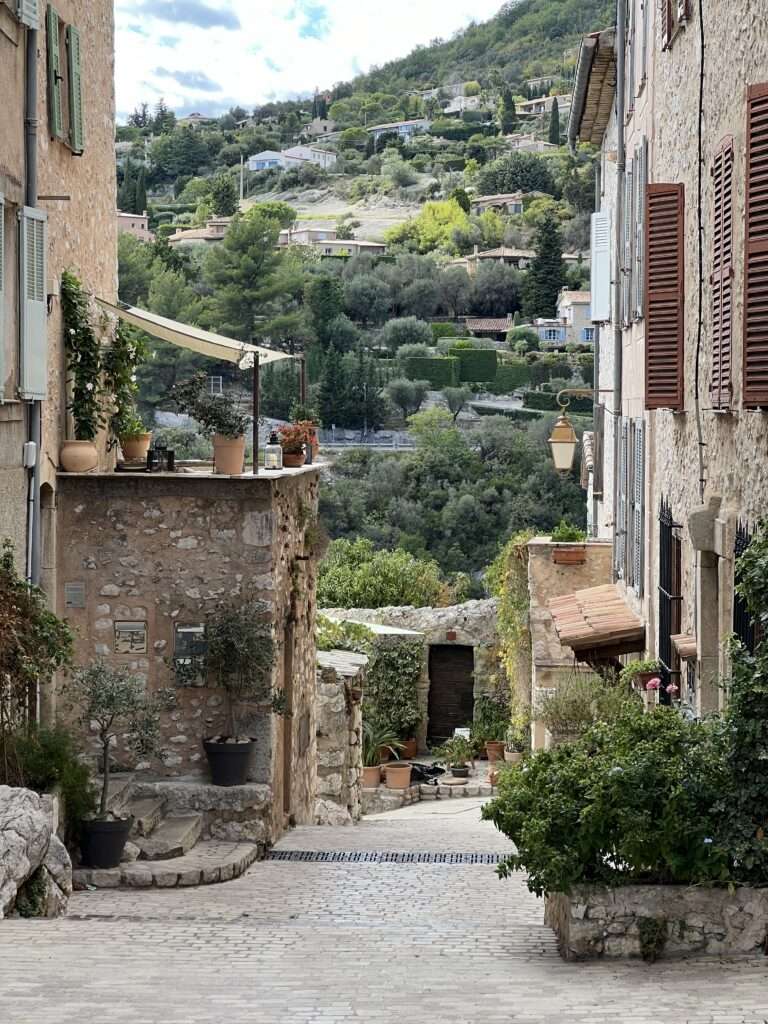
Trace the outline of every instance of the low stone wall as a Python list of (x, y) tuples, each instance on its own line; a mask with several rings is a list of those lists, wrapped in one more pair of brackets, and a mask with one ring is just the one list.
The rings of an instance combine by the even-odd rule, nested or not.
[(72, 891), (72, 868), (69, 856), (63, 844), (55, 834), (50, 808), (42, 797), (29, 790), (0, 785), (0, 919), (15, 914), (26, 916), (56, 917), (66, 912), (68, 899)]
[(317, 782), (315, 808), (315, 823), (332, 825), (349, 824), (359, 821), (362, 812), (361, 795), (362, 763), (362, 692), (368, 658), (362, 655), (339, 651), (318, 651), (317, 656)]
[(768, 927), (768, 891), (741, 887), (733, 891), (724, 888), (636, 885), (610, 889), (599, 887), (577, 887), (570, 895), (554, 894), (545, 900), (545, 921), (557, 934), (562, 957), (571, 960), (644, 957), (650, 959), (698, 954), (713, 955), (764, 954)]
[(255, 842), (271, 845), (278, 837), (271, 825), (273, 798), (272, 788), (266, 785), (254, 783), (229, 787), (215, 786), (202, 779), (164, 780), (145, 780), (139, 773), (131, 780), (126, 797), (131, 799), (162, 798), (164, 802), (164, 813), (173, 816), (199, 813), (202, 817), (202, 837), (231, 842)]

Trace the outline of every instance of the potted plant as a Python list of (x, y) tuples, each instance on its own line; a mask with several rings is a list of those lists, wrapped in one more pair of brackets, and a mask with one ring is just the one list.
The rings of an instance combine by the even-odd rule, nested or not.
[(321, 421), (315, 409), (307, 404), (296, 402), (292, 405), (290, 412), (291, 419), (295, 423), (302, 423), (308, 428), (309, 442), (312, 447), (314, 460), (319, 452), (320, 445), (317, 431), (321, 425)]
[(584, 564), (586, 560), (586, 550), (585, 546), (586, 532), (562, 519), (551, 535), (551, 540), (555, 545), (552, 555), (553, 562), (557, 564), (571, 565)]
[(374, 788), (379, 785), (381, 778), (381, 754), (383, 750), (389, 751), (396, 759), (401, 745), (390, 728), (379, 723), (374, 719), (364, 719), (363, 724), (362, 744), (363, 778), (362, 784), (364, 788)]
[(510, 721), (505, 733), (504, 760), (508, 763), (518, 763), (522, 760), (524, 751), (530, 747), (530, 727), (532, 718), (530, 706), (520, 706), (514, 698), (511, 703), (511, 712)]
[(412, 759), (416, 757), (418, 752), (418, 743), (416, 737), (411, 736), (401, 740), (401, 749), (400, 754), (405, 759)]
[(135, 408), (122, 410), (117, 418), (113, 421), (113, 428), (118, 437), (125, 461), (145, 461), (152, 437), (151, 431), (147, 431)]
[(172, 397), (178, 409), (188, 414), (199, 423), (203, 432), (213, 438), (214, 458), (214, 472), (227, 475), (239, 475), (243, 473), (245, 450), (245, 433), (251, 418), (239, 399), (228, 394), (216, 395), (209, 394), (207, 376), (202, 370), (192, 378), (172, 387)]
[(81, 823), (81, 859), (88, 867), (113, 868), (119, 865), (132, 823), (132, 819), (115, 817), (109, 812), (110, 750), (118, 736), (127, 735), (127, 743), (137, 755), (146, 756), (154, 752), (159, 738), (160, 712), (172, 703), (171, 691), (160, 691), (152, 696), (147, 694), (143, 680), (122, 668), (112, 668), (101, 660), (73, 672), (71, 685), (66, 692), (78, 710), (81, 724), (95, 731), (99, 746), (102, 777), (98, 812), (95, 817)]
[(101, 363), (101, 344), (93, 327), (88, 298), (76, 276), (69, 270), (62, 274), (61, 291), (67, 376), (70, 398), (66, 409), (72, 414), (75, 438), (62, 441), (59, 458), (65, 472), (79, 473), (92, 471), (98, 465), (98, 451), (95, 440), (99, 430), (105, 423), (102, 406)]
[(492, 763), (503, 758), (505, 733), (509, 720), (510, 707), (508, 687), (498, 682), (493, 690), (478, 697), (475, 703), (472, 739), (478, 742), (480, 749), (484, 749), (488, 760)]
[(452, 775), (456, 778), (468, 778), (469, 772), (468, 762), (472, 760), (472, 747), (470, 741), (462, 736), (453, 736), (434, 751), (438, 759), (448, 764), (451, 769)]
[(271, 681), (275, 657), (275, 647), (270, 626), (262, 620), (266, 609), (262, 601), (238, 601), (221, 603), (206, 623), (206, 644), (205, 665), (227, 695), (227, 721), (225, 732), (203, 739), (213, 785), (226, 786), (240, 785), (246, 782), (254, 741), (246, 732), (239, 716), (240, 705), (244, 703), (257, 704), (263, 709), (280, 710), (274, 703)]
[(311, 444), (311, 436), (305, 423), (293, 423), (284, 425), (279, 428), (279, 438), (283, 453), (283, 465), (288, 468), (298, 468), (305, 464), (305, 445)]
[(649, 659), (643, 660), (637, 659), (629, 662), (624, 666), (619, 675), (619, 681), (629, 689), (645, 690), (649, 682), (657, 676), (661, 670), (660, 662), (656, 659)]

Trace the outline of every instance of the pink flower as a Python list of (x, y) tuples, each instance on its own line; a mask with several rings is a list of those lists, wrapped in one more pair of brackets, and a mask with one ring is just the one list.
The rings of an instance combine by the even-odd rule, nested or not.
[(666, 688), (667, 693), (674, 696), (675, 694), (679, 693), (679, 688), (675, 683), (670, 683)]
[(653, 677), (646, 685), (646, 690), (656, 690), (660, 689), (661, 685), (661, 680), (657, 677)]

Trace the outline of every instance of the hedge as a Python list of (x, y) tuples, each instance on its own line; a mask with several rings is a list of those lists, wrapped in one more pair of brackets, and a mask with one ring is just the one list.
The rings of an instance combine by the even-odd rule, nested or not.
[(443, 338), (456, 338), (458, 335), (458, 328), (455, 324), (447, 322), (436, 322), (431, 324), (433, 339), (436, 342)]
[(413, 357), (406, 360), (405, 368), (406, 376), (411, 380), (427, 380), (436, 389), (459, 386), (460, 380), (460, 363), (457, 358), (449, 357)]
[[(556, 394), (538, 391), (526, 391), (524, 395), (524, 407), (546, 411), (559, 411)], [(569, 411), (576, 412), (591, 413), (593, 409), (593, 400), (588, 397), (569, 396)]]
[(450, 356), (457, 357), (460, 362), (460, 382), (487, 382), (496, 380), (498, 361), (496, 349), (475, 349), (453, 348), (450, 352)]
[(540, 419), (542, 414), (538, 411), (522, 409), (516, 409), (498, 410), (473, 404), (472, 409), (481, 416), (502, 416), (513, 421), (528, 421)]
[(498, 365), (495, 380), (489, 383), (488, 390), (495, 394), (508, 394), (525, 385), (531, 385), (531, 374), (530, 365), (524, 360), (518, 360), (512, 361), (508, 360)]

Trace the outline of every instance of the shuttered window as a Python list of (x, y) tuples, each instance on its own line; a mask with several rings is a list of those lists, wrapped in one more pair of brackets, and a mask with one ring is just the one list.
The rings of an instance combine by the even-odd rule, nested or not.
[(47, 394), (47, 312), (46, 289), (47, 261), (47, 215), (41, 210), (24, 207), (20, 214), (20, 249), (19, 272), (21, 321), (20, 370), (20, 396), (25, 399), (44, 399)]
[(681, 410), (683, 405), (684, 289), (684, 188), (682, 184), (650, 184), (647, 189), (645, 248), (646, 371), (645, 376), (646, 408)]
[(72, 151), (77, 154), (82, 154), (84, 147), (84, 124), (82, 90), (80, 33), (75, 27), (70, 25), (66, 31), (68, 74), (69, 128), (69, 140)]
[(711, 290), (712, 345), (710, 397), (712, 407), (716, 409), (728, 409), (731, 403), (733, 272), (733, 140), (729, 137), (719, 147), (712, 166), (713, 192), (713, 238)]
[(744, 317), (743, 387), (743, 399), (745, 406), (768, 406), (768, 83), (750, 87), (748, 95), (746, 202), (746, 230)]
[(38, 0), (18, 0), (17, 5), (17, 16), (21, 22), (36, 30), (39, 28), (39, 5)]
[(46, 13), (47, 59), (47, 84), (50, 134), (53, 138), (64, 139), (62, 96), (62, 72), (59, 30), (59, 15), (52, 5), (48, 5)]
[(645, 425), (643, 419), (638, 419), (633, 422), (632, 439), (632, 467), (630, 520), (631, 524), (631, 548), (629, 564), (629, 582), (639, 597), (643, 594), (644, 553), (645, 487)]
[(634, 174), (633, 161), (631, 159), (626, 166), (623, 211), (623, 241), (624, 251), (622, 271), (622, 310), (621, 315), (624, 326), (628, 326), (632, 321), (632, 299), (634, 272), (633, 260), (634, 212)]
[(689, 0), (661, 0), (662, 49), (667, 49), (671, 44), (680, 27), (690, 18), (691, 9)]
[(592, 214), (591, 223), (591, 317), (593, 322), (604, 323), (610, 320), (611, 316), (611, 226), (610, 213), (605, 211)]
[(634, 220), (635, 242), (634, 260), (633, 301), (634, 319), (642, 319), (644, 315), (644, 258), (646, 203), (646, 197), (648, 170), (648, 141), (644, 139), (635, 150), (635, 201)]
[(627, 505), (629, 477), (629, 424), (626, 419), (622, 419), (620, 425), (618, 479), (614, 555), (616, 576), (620, 579), (626, 579), (627, 525)]
[(4, 397), (5, 367), (5, 319), (6, 315), (5, 304), (5, 289), (6, 269), (5, 246), (5, 209), (4, 196), (0, 192), (0, 404), (2, 404)]

